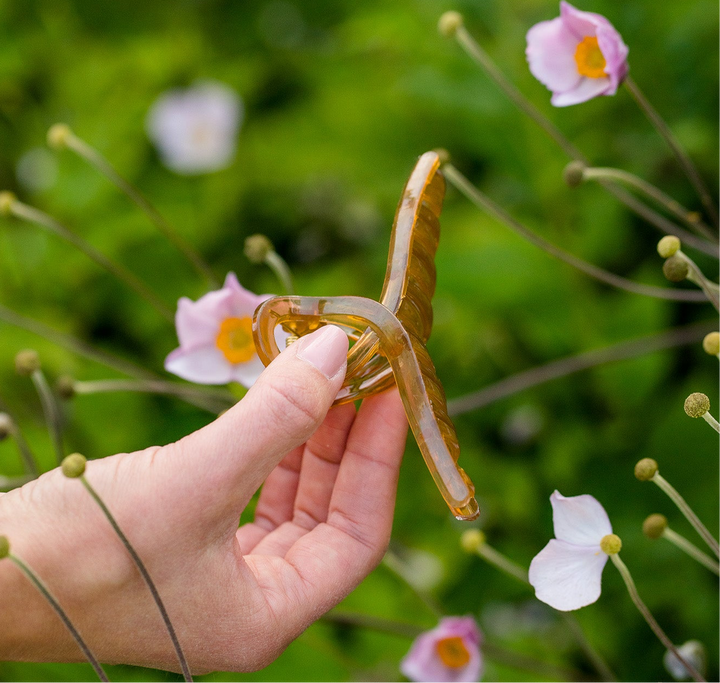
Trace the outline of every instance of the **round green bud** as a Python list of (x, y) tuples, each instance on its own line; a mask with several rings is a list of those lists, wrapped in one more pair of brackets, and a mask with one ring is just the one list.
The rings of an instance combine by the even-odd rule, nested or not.
[(641, 481), (650, 481), (658, 471), (658, 464), (653, 458), (643, 458), (635, 465), (634, 472), (636, 478)]
[(450, 155), (447, 149), (441, 148), (436, 148), (434, 151), (438, 156), (441, 164), (447, 164), (450, 160)]
[(668, 520), (664, 515), (657, 513), (648, 516), (644, 521), (642, 527), (643, 534), (650, 539), (655, 540), (661, 537), (668, 524)]
[(10, 553), (10, 546), (9, 539), (5, 535), (0, 535), (0, 559), (7, 557)]
[(15, 357), (15, 368), (17, 373), (22, 376), (29, 376), (41, 367), (39, 356), (35, 350), (29, 349), (25, 349), (17, 353)]
[(13, 434), (14, 423), (11, 417), (6, 413), (0, 413), (0, 441), (4, 440), (9, 436)]
[(55, 388), (59, 397), (66, 400), (73, 398), (75, 394), (75, 380), (70, 375), (62, 375), (57, 380)]
[(7, 191), (2, 191), (0, 194), (0, 215), (7, 216), (11, 215), (12, 211), (12, 206), (17, 199), (13, 192)]
[(687, 263), (683, 257), (676, 252), (663, 263), (663, 273), (669, 282), (679, 282), (683, 280), (687, 277), (689, 271)]
[(667, 259), (675, 254), (681, 248), (681, 242), (675, 235), (666, 235), (657, 243), (657, 251), (660, 256)]
[(600, 549), (608, 555), (611, 555), (619, 553), (622, 547), (622, 540), (615, 534), (608, 534), (601, 539), (600, 544)]
[(259, 234), (254, 234), (245, 239), (244, 252), (246, 256), (251, 262), (259, 264), (264, 262), (268, 254), (274, 250), (273, 244), (265, 235)]
[(563, 172), (563, 176), (566, 183), (569, 187), (574, 188), (579, 186), (583, 183), (584, 177), (584, 172), (586, 167), (584, 163), (580, 161), (573, 161), (567, 164)]
[(718, 355), (720, 352), (720, 333), (716, 332), (712, 332), (704, 337), (703, 342), (703, 347), (704, 351), (710, 355)]
[(687, 397), (684, 404), (684, 409), (687, 415), (694, 418), (697, 418), (702, 416), (710, 410), (710, 402), (708, 396), (702, 393), (696, 392)]
[(61, 464), (61, 468), (64, 475), (69, 478), (79, 478), (85, 473), (87, 459), (84, 456), (78, 453), (74, 453), (64, 458)]
[(460, 542), (463, 550), (468, 553), (474, 553), (486, 542), (486, 536), (480, 529), (468, 529), (461, 536)]
[(47, 142), (50, 147), (57, 150), (62, 149), (66, 147), (68, 138), (72, 135), (72, 131), (68, 125), (63, 123), (57, 123), (50, 127), (47, 134)]
[(457, 31), (463, 24), (463, 17), (458, 11), (449, 11), (442, 14), (438, 22), (438, 30), (441, 36), (448, 38), (454, 37)]

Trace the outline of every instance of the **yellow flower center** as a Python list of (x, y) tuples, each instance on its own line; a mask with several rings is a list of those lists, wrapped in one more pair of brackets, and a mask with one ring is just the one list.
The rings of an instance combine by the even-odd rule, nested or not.
[(464, 666), (470, 661), (470, 654), (465, 645), (462, 638), (458, 636), (454, 636), (441, 639), (437, 641), (436, 646), (437, 653), (444, 665), (451, 668), (459, 668)]
[(575, 59), (579, 74), (591, 78), (602, 78), (607, 76), (604, 70), (606, 65), (606, 61), (599, 47), (597, 37), (586, 36), (578, 45), (575, 54)]
[(255, 353), (255, 349), (252, 332), (252, 320), (250, 317), (240, 318), (232, 317), (226, 319), (221, 323), (219, 332), (216, 338), (216, 345), (218, 349), (222, 351), (226, 359), (231, 363), (243, 363), (251, 360)]

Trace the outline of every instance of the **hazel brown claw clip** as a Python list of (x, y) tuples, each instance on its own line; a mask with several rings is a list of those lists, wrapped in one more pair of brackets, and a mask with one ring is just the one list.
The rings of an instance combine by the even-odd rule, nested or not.
[(393, 224), (387, 270), (380, 301), (354, 296), (328, 297), (285, 296), (272, 298), (262, 303), (255, 311), (253, 325), (255, 344), (260, 358), (266, 366), (280, 353), (274, 335), (277, 324), (296, 337), (303, 336), (326, 324), (334, 324), (344, 329), (353, 343), (348, 354), (345, 382), (334, 403), (338, 405), (367, 397), (397, 384), (409, 423), (428, 467), (441, 494), (457, 519), (474, 520), (479, 514), (473, 483), (458, 465), (459, 445), (455, 429), (448, 415), (445, 394), (425, 345), (431, 332), (433, 315), (431, 304), (436, 278), (434, 259), (439, 239), (439, 220), (446, 184), (439, 170), (440, 160), (436, 152), (427, 152), (420, 157), (404, 189)]

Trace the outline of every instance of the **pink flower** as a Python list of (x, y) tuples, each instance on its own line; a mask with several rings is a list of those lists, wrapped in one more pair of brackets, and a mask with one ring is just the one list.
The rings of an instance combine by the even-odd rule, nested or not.
[(559, 107), (580, 103), (601, 95), (613, 95), (628, 72), (627, 56), (628, 50), (620, 35), (606, 18), (598, 14), (578, 10), (567, 2), (560, 1), (560, 17), (551, 20), (538, 23), (528, 31), (526, 53), (531, 73), (553, 93), (550, 103)]
[[(225, 384), (234, 380), (247, 387), (252, 386), (264, 368), (256, 352), (252, 332), (252, 322), (253, 314), (258, 305), (272, 295), (256, 295), (244, 289), (239, 283), (234, 273), (228, 273), (222, 289), (210, 292), (194, 302), (184, 296), (179, 300), (175, 320), (180, 346), (169, 354), (164, 362), (166, 370), (187, 380), (202, 384)], [(287, 335), (278, 326), (276, 336), (280, 348), (284, 348)]]
[(607, 514), (602, 506), (592, 495), (582, 495), (566, 498), (556, 491), (550, 497), (553, 508), (553, 519), (555, 536), (532, 561), (529, 570), (529, 582), (535, 589), (537, 598), (558, 610), (567, 611), (578, 609), (597, 601), (601, 592), (601, 575), (609, 556), (601, 548), (601, 540), (612, 533), (612, 528)]
[(482, 635), (473, 617), (448, 617), (441, 620), (435, 629), (422, 633), (413, 643), (410, 650), (401, 663), (401, 670), (404, 675), (414, 681), (424, 682), (429, 681), (445, 682), (478, 681), (482, 673), (483, 663), (480, 647)]

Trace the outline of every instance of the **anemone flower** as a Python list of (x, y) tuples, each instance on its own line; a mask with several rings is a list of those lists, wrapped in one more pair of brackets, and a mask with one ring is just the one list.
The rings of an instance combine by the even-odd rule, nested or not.
[[(184, 379), (201, 384), (225, 384), (234, 380), (248, 388), (255, 382), (264, 368), (256, 352), (252, 331), (253, 314), (258, 305), (272, 295), (257, 295), (243, 288), (239, 283), (234, 273), (228, 273), (222, 289), (207, 293), (195, 302), (185, 297), (179, 299), (175, 322), (180, 346), (169, 354), (164, 362), (166, 370)], [(284, 348), (287, 335), (278, 326), (276, 336), (280, 348)]]
[(526, 53), (531, 73), (552, 92), (551, 104), (558, 107), (577, 104), (601, 95), (614, 95), (628, 72), (627, 56), (628, 50), (620, 35), (606, 18), (598, 14), (581, 11), (563, 0), (560, 4), (560, 17), (538, 23), (528, 31)]
[(555, 536), (532, 561), (529, 570), (529, 582), (535, 589), (537, 598), (558, 610), (565, 611), (575, 610), (595, 602), (601, 594), (601, 575), (609, 556), (601, 547), (602, 538), (612, 534), (612, 528), (607, 514), (602, 506), (592, 495), (564, 497), (556, 490), (550, 498), (553, 509), (553, 519)]
[(447, 617), (441, 619), (437, 627), (418, 636), (413, 643), (410, 650), (401, 663), (401, 672), (411, 680), (421, 682), (435, 681), (444, 682), (478, 681), (482, 673), (483, 661), (480, 646), (482, 635), (473, 617)]
[(215, 171), (228, 166), (234, 157), (238, 131), (243, 115), (243, 105), (238, 95), (226, 85), (212, 81), (201, 81), (186, 89), (173, 89), (161, 95), (150, 109), (146, 124), (148, 135), (157, 148), (163, 163), (177, 173), (186, 175), (199, 174)]

